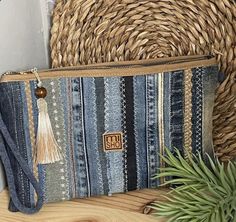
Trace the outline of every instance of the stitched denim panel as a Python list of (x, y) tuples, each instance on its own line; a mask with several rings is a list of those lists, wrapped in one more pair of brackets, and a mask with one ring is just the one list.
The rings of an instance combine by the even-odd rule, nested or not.
[(70, 199), (69, 190), (69, 183), (67, 163), (67, 154), (66, 147), (67, 145), (65, 128), (63, 103), (61, 91), (61, 88), (64, 87), (61, 83), (61, 79), (48, 79), (42, 81), (44, 86), (47, 90), (47, 95), (45, 99), (48, 105), (48, 112), (52, 127), (53, 132), (56, 140), (61, 149), (61, 152), (64, 158), (60, 161), (50, 164), (45, 165), (45, 191), (47, 195), (45, 197), (45, 202), (53, 202), (62, 200), (66, 200)]
[[(171, 102), (170, 104), (171, 98), (171, 92), (170, 94), (171, 86), (171, 77), (172, 73), (170, 72), (166, 73), (164, 73), (164, 105), (163, 110), (164, 110), (163, 114), (164, 126), (164, 143), (165, 147), (169, 149), (172, 153), (173, 152), (173, 148), (171, 142), (171, 123), (170, 118), (171, 120)], [(169, 177), (165, 177), (165, 180), (169, 180), (171, 178)]]
[(203, 67), (203, 105), (202, 114), (203, 118), (202, 123), (202, 150), (205, 160), (207, 160), (207, 158), (205, 154), (207, 153), (212, 156), (214, 156), (212, 130), (213, 132), (212, 120), (214, 104), (215, 95), (215, 91), (218, 81), (218, 67), (216, 66), (212, 66), (210, 67)]
[(105, 82), (104, 78), (96, 78), (95, 80), (96, 94), (97, 117), (98, 118), (97, 125), (97, 136), (98, 140), (99, 156), (101, 162), (102, 174), (103, 182), (104, 192), (106, 195), (109, 191), (109, 188), (108, 181), (112, 179), (110, 177), (108, 180), (108, 174), (110, 173), (110, 169), (108, 167), (107, 156), (105, 152), (103, 152), (103, 135), (105, 131), (105, 108), (106, 110), (105, 103), (105, 89), (104, 82)]
[(194, 115), (192, 115), (192, 147), (193, 153), (201, 152), (202, 148), (202, 121), (203, 101), (203, 71), (201, 67), (200, 67), (192, 69), (193, 76), (192, 79), (193, 88), (192, 89), (192, 110), (194, 111)]
[(134, 105), (133, 84), (133, 77), (125, 77), (125, 95), (126, 105), (125, 110), (127, 118), (126, 119), (126, 125), (127, 145), (127, 168), (128, 182), (127, 187), (129, 191), (137, 189), (137, 176), (136, 155), (135, 143), (134, 126)]
[(101, 152), (101, 148), (100, 151), (98, 146), (97, 131), (97, 113), (96, 108), (97, 110), (96, 101), (96, 94), (95, 79), (93, 78), (83, 78), (84, 102), (84, 112), (85, 124), (86, 146), (88, 158), (89, 168), (90, 181), (91, 181), (90, 187), (91, 191), (91, 195), (99, 195), (104, 194), (104, 189), (103, 184), (101, 164), (99, 157), (100, 157), (99, 152)]
[[(121, 114), (121, 108), (120, 85), (120, 78), (116, 77), (112, 77), (110, 78), (104, 78), (105, 88), (105, 132), (122, 132), (122, 128), (121, 121), (122, 121)], [(119, 151), (112, 151), (106, 153), (107, 159), (107, 173), (109, 184), (109, 193), (124, 192), (124, 167), (123, 152)]]
[(127, 123), (126, 103), (126, 99), (125, 94), (126, 96), (125, 87), (125, 79), (126, 78), (122, 77), (120, 79), (120, 84), (121, 108), (121, 114), (122, 112), (121, 119), (121, 124), (123, 135), (123, 145), (124, 149), (123, 153), (124, 165), (124, 190), (125, 192), (128, 191), (128, 175), (127, 158), (128, 140), (127, 135), (127, 131), (126, 127)]
[(137, 188), (141, 189), (143, 188), (147, 188), (147, 180), (148, 176), (147, 171), (147, 157), (146, 136), (146, 105), (145, 107), (146, 101), (146, 80), (145, 76), (138, 76), (134, 77), (134, 116), (135, 138), (136, 154), (137, 166)]
[(76, 183), (76, 197), (85, 197), (90, 195), (90, 190), (89, 188), (90, 184), (88, 172), (87, 151), (86, 152), (84, 125), (83, 100), (82, 102), (83, 94), (81, 78), (75, 78), (73, 79), (72, 80), (72, 99), (73, 121), (73, 134), (74, 156), (74, 160), (73, 165)]
[(152, 180), (153, 176), (157, 173), (157, 170), (160, 164), (159, 158), (158, 157), (159, 149), (158, 138), (159, 140), (158, 133), (158, 128), (157, 109), (158, 105), (157, 97), (158, 99), (157, 81), (158, 75), (149, 75), (147, 76), (146, 77), (146, 119), (147, 123), (146, 127), (147, 145), (147, 151), (148, 173), (148, 187), (153, 188), (158, 186), (159, 182), (159, 180)]
[(170, 76), (170, 82), (171, 80), (170, 87), (171, 87), (170, 94), (171, 94), (170, 101), (170, 121), (171, 147), (179, 149), (182, 154), (183, 154), (183, 122), (184, 94), (184, 72), (182, 71), (174, 71)]
[[(22, 95), (21, 96), (22, 90), (22, 83), (12, 82), (14, 83), (2, 83), (0, 88), (1, 100), (1, 106), (0, 110), (3, 118), (11, 136), (22, 156), (27, 162), (28, 160), (27, 146), (25, 140), (26, 136), (24, 131), (21, 129), (24, 129), (24, 113), (22, 103), (23, 105)], [(30, 187), (29, 183), (22, 170), (9, 149), (8, 147), (8, 153), (11, 158), (10, 160), (14, 174), (16, 182), (16, 187), (19, 198), (22, 203), (31, 208)], [(13, 211), (18, 211), (10, 200), (9, 209)]]
[(170, 113), (171, 115), (170, 104), (171, 95), (170, 92), (171, 87), (170, 84), (170, 80), (171, 72), (167, 73), (164, 73), (164, 108), (163, 106), (164, 112), (164, 117), (163, 115), (164, 121), (164, 143), (167, 148), (171, 150), (172, 150), (171, 142), (170, 127)]
[[(31, 141), (30, 137), (29, 126), (28, 109), (27, 99), (26, 97), (25, 90), (25, 86), (23, 82), (21, 85), (21, 91), (22, 101), (26, 101), (24, 102), (23, 103), (23, 122), (24, 126), (25, 142), (26, 147), (27, 151), (27, 158), (29, 167), (32, 172), (33, 170), (33, 160), (32, 155), (33, 157)], [(35, 195), (33, 186), (30, 183), (30, 201), (33, 205), (34, 201), (34, 197)]]
[(72, 166), (73, 162), (71, 158), (73, 149), (74, 148), (73, 143), (73, 136), (72, 119), (73, 115), (72, 114), (72, 106), (71, 79), (69, 78), (61, 78), (60, 81), (60, 89), (61, 89), (60, 93), (61, 97), (63, 114), (64, 120), (65, 140), (65, 147), (66, 159), (65, 163), (67, 166), (67, 193), (68, 191), (67, 199), (75, 198), (76, 197), (75, 192), (75, 186), (76, 186), (74, 178), (74, 171)]

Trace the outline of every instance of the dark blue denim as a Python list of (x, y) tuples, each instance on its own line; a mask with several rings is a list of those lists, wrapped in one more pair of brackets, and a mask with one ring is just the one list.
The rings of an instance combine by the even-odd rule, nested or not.
[[(2, 160), (3, 164), (5, 168), (9, 191), (10, 195), (10, 199), (9, 210), (14, 212), (21, 211), (28, 214), (34, 213), (38, 211), (42, 207), (43, 201), (43, 193), (34, 175), (29, 166), (27, 153), (25, 149), (26, 146), (25, 141), (25, 132), (23, 124), (24, 113), (23, 112), (22, 105), (24, 102), (20, 92), (21, 90), (22, 84), (17, 83), (13, 83), (12, 86), (3, 83), (0, 92), (1, 95), (0, 100), (0, 156)], [(35, 205), (31, 203), (29, 190), (30, 188), (30, 184), (32, 184), (35, 190), (38, 195), (38, 203)], [(25, 187), (23, 191), (21, 187)]]

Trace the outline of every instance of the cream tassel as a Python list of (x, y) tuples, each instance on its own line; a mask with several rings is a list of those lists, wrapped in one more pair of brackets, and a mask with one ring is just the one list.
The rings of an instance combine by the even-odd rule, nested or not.
[(52, 128), (50, 119), (48, 113), (47, 103), (45, 99), (43, 98), (45, 98), (47, 94), (47, 90), (43, 87), (42, 88), (42, 83), (39, 78), (38, 72), (34, 70), (33, 72), (35, 75), (38, 81), (38, 86), (35, 91), (35, 94), (38, 99), (37, 101), (38, 111), (38, 125), (36, 141), (35, 160), (37, 164), (46, 164), (53, 163), (62, 159), (62, 156), (60, 152), (60, 148), (54, 136), (54, 134)]
[(38, 118), (38, 128), (36, 142), (36, 163), (41, 164), (46, 164), (53, 163), (62, 159), (60, 152), (60, 148), (58, 145), (54, 136), (50, 120), (47, 109), (47, 104), (45, 100), (46, 99), (40, 98), (37, 101), (38, 109), (39, 113)]

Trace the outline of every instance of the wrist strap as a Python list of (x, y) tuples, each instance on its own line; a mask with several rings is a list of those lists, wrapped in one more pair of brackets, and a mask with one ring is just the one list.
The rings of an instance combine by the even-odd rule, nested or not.
[[(42, 208), (43, 202), (43, 193), (41, 188), (33, 173), (26, 162), (21, 155), (9, 133), (7, 128), (3, 121), (1, 114), (0, 115), (0, 154), (5, 170), (8, 183), (9, 193), (13, 203), (17, 209), (23, 213), (30, 214), (36, 213), (37, 212)], [(10, 149), (12, 154), (17, 162), (32, 185), (37, 195), (37, 200), (36, 205), (32, 207), (28, 207), (23, 204), (22, 203), (19, 198), (16, 189), (15, 180), (8, 152), (7, 152), (6, 148)], [(4, 146), (4, 140), (5, 142), (8, 146)]]

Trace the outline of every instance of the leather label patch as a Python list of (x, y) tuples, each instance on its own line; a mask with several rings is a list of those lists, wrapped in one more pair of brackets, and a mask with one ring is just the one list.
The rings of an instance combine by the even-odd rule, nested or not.
[(123, 149), (123, 133), (121, 132), (112, 132), (110, 133), (104, 133), (103, 136), (103, 147), (104, 151), (122, 151)]

